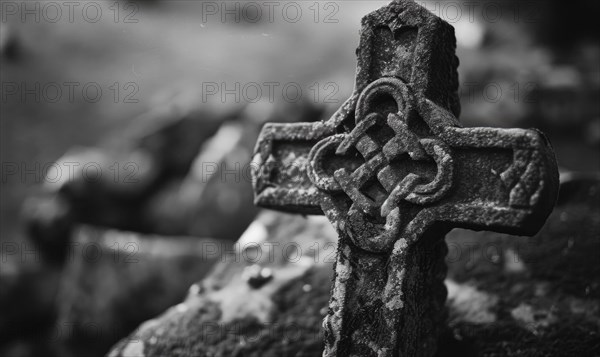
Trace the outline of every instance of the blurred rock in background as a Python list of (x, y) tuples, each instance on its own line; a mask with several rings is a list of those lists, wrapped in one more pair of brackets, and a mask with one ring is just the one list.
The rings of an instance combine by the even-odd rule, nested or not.
[(151, 236), (128, 232), (83, 226), (79, 226), (74, 233), (74, 237), (58, 291), (58, 316), (51, 331), (53, 340), (48, 346), (62, 356), (90, 356), (97, 351), (105, 351), (119, 338), (137, 326), (140, 321), (163, 312), (166, 306), (170, 306), (180, 301), (191, 284), (204, 276), (221, 257), (223, 253), (232, 249), (233, 243), (206, 238), (186, 237)]

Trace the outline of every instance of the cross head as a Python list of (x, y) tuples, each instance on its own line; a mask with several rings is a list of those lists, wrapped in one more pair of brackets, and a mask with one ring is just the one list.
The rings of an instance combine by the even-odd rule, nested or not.
[(457, 119), (460, 113), (455, 35), (451, 26), (411, 0), (398, 0), (362, 18), (355, 89), (349, 99), (327, 121), (291, 124), (265, 124), (256, 146), (254, 160), (255, 203), (263, 207), (306, 214), (325, 214), (338, 231), (339, 239), (334, 281), (328, 313), (324, 320), (325, 342), (324, 356), (430, 356), (435, 353), (439, 332), (444, 325), (446, 290), (443, 283), (446, 273), (444, 258), (447, 252), (444, 236), (453, 227), (502, 232), (520, 235), (533, 235), (539, 230), (552, 210), (557, 195), (558, 175), (553, 151), (544, 136), (536, 130), (461, 127)]

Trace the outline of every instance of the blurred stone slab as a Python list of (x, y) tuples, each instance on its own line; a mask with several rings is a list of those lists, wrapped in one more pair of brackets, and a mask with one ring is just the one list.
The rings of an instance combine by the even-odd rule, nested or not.
[(237, 109), (230, 112), (218, 112), (213, 109), (193, 110), (176, 107), (168, 107), (137, 117), (131, 127), (116, 138), (107, 139), (103, 148), (74, 147), (48, 167), (43, 185), (36, 188), (23, 206), (22, 214), (29, 236), (42, 250), (45, 256), (51, 261), (61, 262), (65, 254), (64, 247), (70, 242), (70, 231), (75, 223), (84, 223), (150, 233), (150, 227), (145, 227), (140, 213), (150, 197), (173, 178), (185, 176), (204, 141), (215, 133), (223, 121), (233, 119), (237, 114)]
[(106, 349), (129, 332), (142, 321), (156, 315), (183, 298), (190, 285), (205, 275), (220, 258), (222, 251), (231, 250), (231, 243), (193, 237), (172, 237), (152, 236), (80, 225), (74, 233), (58, 294), (58, 316), (55, 328), (55, 346), (62, 355), (69, 354), (90, 356)]
[(600, 206), (600, 173), (589, 173), (563, 172), (560, 178), (561, 184), (558, 198), (557, 205), (574, 204), (578, 203), (586, 205)]
[(203, 144), (186, 175), (180, 180), (173, 181), (165, 188), (148, 200), (148, 204), (141, 213), (144, 221), (143, 226), (150, 227), (151, 231), (163, 234), (191, 235), (236, 240), (242, 233), (254, 218), (258, 210), (253, 204), (253, 197), (251, 172), (252, 168), (251, 159), (255, 143), (262, 125), (265, 121), (272, 120), (280, 122), (314, 121), (321, 119), (322, 109), (309, 103), (296, 103), (276, 104), (265, 100), (247, 105), (239, 115), (238, 120), (224, 123), (215, 134)]
[(224, 124), (215, 135), (206, 142), (195, 159), (188, 173), (182, 180), (174, 182), (166, 188), (152, 197), (142, 213), (145, 226), (150, 227), (151, 231), (167, 234), (181, 234), (205, 237), (227, 238), (231, 240), (240, 235), (254, 217), (258, 209), (251, 204), (253, 197), (249, 164), (254, 143), (259, 130), (253, 123), (233, 122)]
[(73, 148), (55, 163), (60, 173), (48, 172), (46, 182), (48, 191), (60, 193), (70, 202), (75, 220), (79, 222), (108, 226), (139, 231), (145, 231), (139, 216), (139, 210), (147, 198), (171, 180), (183, 177), (187, 174), (194, 160), (205, 141), (216, 133), (223, 122), (233, 118), (235, 113), (213, 113), (209, 111), (195, 111), (190, 113), (152, 112), (136, 119), (130, 129), (120, 136), (121, 142), (113, 144), (105, 148)]
[[(448, 289), (449, 325), (440, 342), (439, 356), (477, 356), (598, 355), (600, 348), (598, 342), (600, 323), (600, 264), (596, 256), (600, 248), (600, 211), (595, 204), (580, 204), (576, 202), (557, 207), (536, 237), (527, 238), (487, 232), (483, 233), (457, 229), (448, 234), (448, 278), (445, 285)], [(305, 268), (297, 260), (276, 258), (258, 262), (250, 252), (237, 261), (233, 258), (219, 264), (201, 283), (194, 285), (185, 301), (169, 310), (164, 314), (141, 325), (135, 333), (115, 346), (109, 356), (320, 356), (322, 351), (321, 320), (326, 313), (331, 283), (331, 266), (336, 252), (323, 247), (335, 245), (336, 236), (325, 220), (317, 217), (303, 218), (268, 212), (260, 216), (240, 238), (240, 242), (277, 243), (282, 247), (288, 242), (298, 242), (308, 257)], [(265, 280), (264, 285), (253, 289), (247, 282), (249, 272)], [(254, 263), (269, 269), (272, 276), (260, 269), (252, 269)], [(315, 251), (320, 251), (318, 263), (314, 263)]]
[(49, 261), (62, 262), (72, 226), (81, 223), (163, 235), (192, 235), (235, 240), (253, 219), (257, 210), (252, 204), (252, 193), (250, 173), (250, 157), (260, 127), (266, 120), (283, 122), (312, 121), (321, 119), (324, 108), (309, 102), (287, 103), (282, 104), (262, 101), (245, 106), (238, 103), (203, 103), (201, 108), (189, 98), (188, 92), (184, 96), (175, 94), (161, 100), (170, 104), (136, 118), (131, 126), (115, 137), (107, 139), (103, 148), (74, 147), (51, 166), (43, 186), (37, 188), (23, 207), (23, 215), (30, 238), (38, 244)]
[(30, 197), (28, 197), (23, 204), (21, 216), (28, 237), (36, 247), (42, 260), (50, 265), (60, 266), (64, 261), (66, 257), (70, 240), (71, 232), (73, 225), (73, 219), (69, 203), (64, 197), (52, 193), (44, 192), (38, 192)]
[(190, 109), (179, 109), (175, 106), (151, 112), (138, 118), (129, 129), (131, 138), (121, 139), (121, 144), (130, 145), (150, 153), (166, 176), (178, 176), (185, 175), (198, 152), (206, 140), (215, 134), (220, 126), (225, 122), (238, 119), (243, 106), (236, 104), (231, 105), (223, 103), (217, 106), (212, 105)]

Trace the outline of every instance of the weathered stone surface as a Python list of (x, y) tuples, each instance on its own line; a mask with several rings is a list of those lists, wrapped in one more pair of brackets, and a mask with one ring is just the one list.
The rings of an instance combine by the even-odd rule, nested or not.
[[(600, 275), (597, 254), (600, 244), (596, 233), (600, 230), (600, 207), (594, 202), (570, 202), (554, 211), (541, 231), (531, 239), (494, 233), (457, 229), (448, 234), (448, 277), (445, 284), (448, 289), (448, 328), (443, 330), (437, 356), (491, 356), (596, 355), (600, 352), (597, 342), (600, 319)], [(277, 258), (258, 263), (262, 268), (271, 268), (274, 280), (257, 289), (246, 286), (244, 279), (245, 268), (254, 266), (255, 261), (235, 261), (233, 257), (221, 262), (205, 280), (192, 287), (186, 301), (143, 325), (133, 334), (115, 347), (110, 356), (321, 356), (323, 343), (321, 327), (322, 317), (327, 311), (336, 240), (336, 234), (325, 220), (317, 217), (305, 218), (266, 212), (243, 235), (245, 241), (260, 244), (264, 249), (263, 256), (268, 256), (265, 243), (280, 243), (279, 247), (297, 241), (312, 254), (313, 239), (331, 246), (325, 250), (321, 245), (319, 264), (312, 265), (303, 274), (288, 274), (288, 266), (297, 259), (281, 259), (282, 249), (275, 250)], [(275, 281), (279, 276), (288, 282)]]
[[(109, 355), (114, 356), (312, 356), (321, 354), (322, 348), (321, 320), (326, 312), (332, 274), (331, 265), (334, 259), (336, 234), (326, 219), (319, 217), (308, 218), (265, 211), (252, 224), (237, 242), (235, 250), (224, 256), (206, 279), (190, 288), (190, 293), (184, 302), (172, 308), (161, 316), (145, 323), (132, 335), (118, 344)], [(265, 269), (269, 269), (270, 278), (259, 286), (254, 285), (249, 279), (258, 265), (263, 275)]]
[(325, 214), (334, 225), (340, 238), (330, 310), (325, 320), (325, 356), (358, 356), (433, 355), (444, 315), (445, 235), (453, 226), (525, 235), (535, 234), (552, 210), (557, 194), (558, 174), (552, 149), (543, 135), (536, 130), (476, 128), (461, 128), (457, 119), (459, 113), (457, 67), (453, 28), (414, 2), (399, 0), (363, 18), (354, 93), (328, 121), (292, 125), (274, 124), (265, 126), (256, 147), (255, 202), (260, 206), (291, 212)]

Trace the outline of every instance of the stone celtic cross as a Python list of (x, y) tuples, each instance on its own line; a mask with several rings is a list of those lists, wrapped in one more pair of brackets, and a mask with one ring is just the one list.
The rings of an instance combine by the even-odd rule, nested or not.
[(444, 259), (447, 249), (443, 236), (454, 227), (530, 235), (538, 231), (551, 211), (557, 194), (558, 176), (553, 152), (542, 134), (531, 129), (462, 128), (457, 119), (459, 112), (456, 42), (452, 27), (412, 1), (397, 0), (363, 18), (354, 93), (329, 120), (314, 123), (266, 124), (256, 145), (254, 183), (256, 205), (284, 211), (308, 214), (325, 214), (339, 232), (339, 243), (329, 310), (323, 324), (325, 331), (325, 356), (429, 356), (435, 353), (439, 330), (444, 326), (446, 289), (443, 283), (446, 272)]

